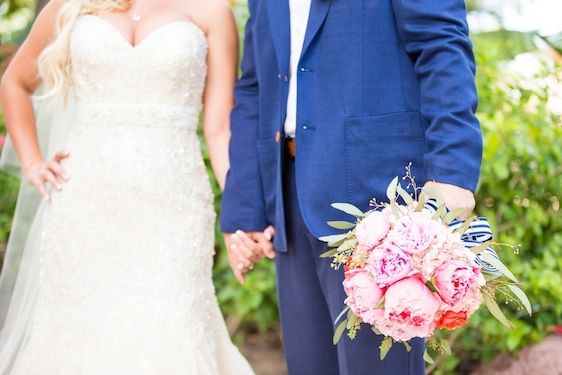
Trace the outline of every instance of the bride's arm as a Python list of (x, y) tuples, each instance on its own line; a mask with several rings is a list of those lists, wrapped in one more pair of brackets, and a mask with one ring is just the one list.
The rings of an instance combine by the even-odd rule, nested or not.
[(209, 2), (215, 4), (208, 9), (212, 20), (210, 23), (211, 27), (207, 30), (208, 48), (208, 69), (204, 99), (203, 125), (204, 135), (208, 148), (214, 173), (221, 188), (223, 190), (229, 165), (228, 151), (230, 136), (230, 114), (233, 104), (233, 92), (237, 74), (238, 54), (238, 36), (234, 17), (226, 2)]
[[(53, 38), (55, 30), (55, 19), (63, 0), (51, 0), (37, 17), (27, 38), (15, 55), (2, 78), (0, 86), (0, 99), (7, 128), (13, 143), (19, 160), (21, 164), (23, 173), (27, 180), (38, 188), (43, 195), (48, 198), (43, 182), (44, 180), (48, 181), (57, 188), (60, 184), (56, 177), (57, 172), (50, 169), (39, 168), (43, 162), (38, 144), (34, 111), (31, 96), (40, 84), (37, 65), (38, 57), (42, 51)], [(52, 168), (59, 168), (58, 164)]]

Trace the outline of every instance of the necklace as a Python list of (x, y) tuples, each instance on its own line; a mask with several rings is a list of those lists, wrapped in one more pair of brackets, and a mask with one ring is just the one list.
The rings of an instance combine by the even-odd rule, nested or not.
[(136, 22), (140, 20), (141, 20), (141, 15), (140, 15), (137, 13), (133, 13), (131, 18), (132, 18), (133, 21)]

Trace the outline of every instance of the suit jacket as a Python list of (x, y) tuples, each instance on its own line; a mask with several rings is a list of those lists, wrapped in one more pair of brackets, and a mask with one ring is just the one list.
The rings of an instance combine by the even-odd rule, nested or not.
[[(372, 197), (384, 199), (386, 187), (393, 177), (404, 175), (406, 165), (411, 161), (418, 186), (429, 180), (452, 184), (472, 190), (476, 189), (481, 164), (482, 138), (476, 112), (475, 64), (468, 32), (464, 0), (312, 0), (310, 15), (298, 71), (296, 176), (299, 205), (308, 230), (315, 236), (331, 234), (335, 231), (327, 226), (326, 221), (347, 219), (329, 206), (334, 202), (348, 202), (366, 210)], [(289, 75), (290, 39), (289, 5), (287, 0), (249, 0), (250, 17), (246, 26), (241, 77), (235, 89), (236, 103), (231, 118), (230, 168), (223, 197), (221, 223), (223, 232), (263, 230), (270, 223), (276, 227), (275, 247), (280, 251), (286, 250), (285, 218), (282, 189), (283, 127), (286, 111)]]

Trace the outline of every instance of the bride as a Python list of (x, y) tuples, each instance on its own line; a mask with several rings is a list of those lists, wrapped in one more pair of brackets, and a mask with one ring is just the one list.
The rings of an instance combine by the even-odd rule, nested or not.
[[(153, 374), (253, 374), (251, 368), (231, 342), (219, 309), (211, 277), (214, 243), (214, 222), (213, 198), (197, 135), (198, 114), (202, 108), (204, 132), (216, 177), (222, 186), (228, 166), (229, 117), (237, 62), (237, 34), (230, 7), (220, 0), (52, 0), (38, 17), (28, 37), (10, 65), (2, 81), (1, 98), (6, 122), (26, 180), (40, 191), (43, 197), (27, 241), (19, 272), (10, 293), (1, 293), (0, 334), (0, 374), (48, 375)], [(76, 106), (64, 148), (44, 160), (40, 152), (32, 94), (42, 82), (48, 91), (43, 97), (57, 97)], [(230, 254), (230, 262), (243, 270), (250, 266), (246, 258)], [(13, 277), (5, 268), (2, 283)], [(36, 261), (27, 259), (35, 253)]]

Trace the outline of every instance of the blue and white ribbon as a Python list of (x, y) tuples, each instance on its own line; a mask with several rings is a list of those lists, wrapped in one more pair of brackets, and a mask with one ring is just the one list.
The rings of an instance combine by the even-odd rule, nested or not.
[[(493, 240), (493, 234), (488, 220), (484, 217), (476, 217), (471, 223), (461, 238), (467, 248), (470, 249), (480, 245), (485, 242)], [(491, 247), (487, 247), (484, 251), (476, 255), (475, 261), (481, 268), (483, 272), (492, 273), (499, 273), (498, 269), (482, 259), (482, 254), (486, 254), (494, 257), (499, 260), (499, 256)], [(424, 207), (431, 212), (436, 212), (438, 207), (435, 200), (428, 200)], [(454, 219), (449, 225), (450, 229), (453, 231), (462, 226), (465, 222), (464, 220)]]

